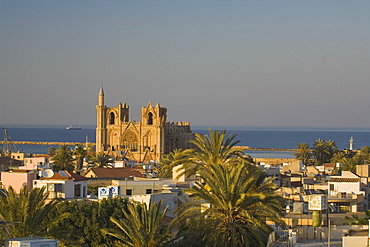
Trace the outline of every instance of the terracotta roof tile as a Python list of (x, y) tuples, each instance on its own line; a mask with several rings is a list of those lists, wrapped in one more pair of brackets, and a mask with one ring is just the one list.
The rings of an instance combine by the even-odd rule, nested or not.
[(90, 169), (97, 177), (102, 178), (126, 178), (131, 176), (140, 177), (144, 177), (140, 172), (131, 168), (127, 167), (122, 167), (124, 168), (92, 168)]
[(53, 176), (49, 178), (43, 177), (42, 176), (41, 180), (73, 180), (77, 181), (89, 179), (85, 177), (78, 174), (66, 171), (63, 172), (65, 172), (67, 176), (66, 177), (61, 175), (59, 172), (55, 172)]
[(330, 182), (360, 182), (360, 178), (345, 178), (335, 177), (331, 177), (329, 181)]
[(324, 166), (326, 168), (335, 168), (335, 165), (337, 164), (331, 163), (325, 163)]

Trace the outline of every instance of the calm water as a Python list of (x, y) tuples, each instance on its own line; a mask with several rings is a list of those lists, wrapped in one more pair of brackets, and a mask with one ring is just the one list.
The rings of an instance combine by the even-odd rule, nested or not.
[[(360, 128), (344, 128), (340, 129), (330, 128), (310, 128), (266, 127), (262, 128), (252, 127), (226, 127), (215, 127), (212, 129), (227, 129), (227, 133), (236, 135), (235, 140), (240, 140), (239, 145), (248, 146), (255, 148), (271, 148), (294, 149), (298, 143), (305, 142), (312, 146), (313, 142), (318, 139), (329, 140), (335, 141), (339, 149), (349, 149), (349, 138), (354, 137), (354, 148), (357, 149), (363, 146), (370, 146), (370, 129)], [(91, 142), (95, 141), (95, 126), (81, 126), (82, 130), (66, 130), (64, 126), (5, 126), (12, 140), (17, 141), (49, 141), (72, 142), (85, 142), (86, 138)], [(251, 151), (247, 153), (254, 157), (287, 158), (294, 157), (291, 152), (277, 152)], [(28, 153), (47, 153), (49, 146), (41, 145), (16, 145), (18, 150)], [(208, 128), (200, 127), (192, 127), (193, 132), (208, 134)], [(1, 132), (0, 139), (3, 140), (3, 132)]]
[[(349, 140), (352, 136), (354, 140), (353, 145), (353, 149), (358, 149), (364, 146), (370, 146), (370, 129), (368, 130), (364, 128), (295, 128), (282, 127), (256, 128), (248, 127), (250, 128), (229, 129), (225, 127), (221, 129), (228, 129), (227, 133), (230, 134), (236, 135), (235, 140), (240, 140), (240, 146), (247, 146), (255, 148), (270, 148), (293, 149), (297, 146), (298, 143), (308, 143), (311, 147), (315, 140), (319, 139), (335, 141), (339, 149), (349, 149)], [(294, 158), (293, 152), (251, 151), (245, 152), (253, 157), (276, 158)], [(205, 134), (209, 133), (209, 130), (202, 129), (204, 130), (193, 131)]]

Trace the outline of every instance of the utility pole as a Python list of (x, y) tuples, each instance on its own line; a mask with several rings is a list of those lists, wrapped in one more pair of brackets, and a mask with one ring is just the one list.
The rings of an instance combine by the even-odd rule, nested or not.
[(330, 247), (331, 232), (331, 228), (330, 230), (331, 226), (330, 220), (329, 218), (328, 225), (328, 247)]

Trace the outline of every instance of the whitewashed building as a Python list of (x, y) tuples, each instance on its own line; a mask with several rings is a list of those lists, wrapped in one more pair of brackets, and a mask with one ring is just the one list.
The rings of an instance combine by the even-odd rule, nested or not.
[(88, 178), (82, 176), (78, 174), (66, 171), (55, 173), (48, 177), (43, 177), (37, 180), (34, 180), (34, 188), (40, 188), (44, 186), (46, 187), (50, 198), (78, 199), (83, 199), (87, 198)]

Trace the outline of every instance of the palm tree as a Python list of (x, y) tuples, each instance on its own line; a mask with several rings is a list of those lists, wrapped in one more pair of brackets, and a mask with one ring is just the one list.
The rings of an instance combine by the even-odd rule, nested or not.
[(52, 146), (48, 148), (48, 155), (49, 153), (52, 157), (53, 156), (56, 154), (56, 150), (55, 147)]
[(100, 153), (94, 153), (92, 157), (91, 155), (88, 159), (88, 163), (92, 164), (92, 167), (100, 167), (98, 168), (107, 167), (113, 167), (113, 162), (114, 162), (113, 158), (109, 155), (103, 152), (98, 152)]
[(304, 143), (299, 143), (296, 148), (296, 150), (294, 153), (296, 159), (301, 160), (303, 164), (304, 165), (306, 166), (310, 164), (311, 155), (311, 151), (309, 145), (310, 144)]
[(362, 147), (361, 148), (361, 157), (365, 164), (366, 161), (367, 163), (370, 162), (370, 146), (364, 146)]
[(188, 156), (187, 160), (183, 160), (182, 166), (183, 165), (185, 169), (184, 173), (188, 176), (195, 174), (199, 171), (203, 169), (207, 169), (208, 165), (216, 163), (221, 163), (228, 166), (231, 166), (236, 163), (240, 160), (247, 160), (243, 157), (244, 153), (243, 150), (235, 146), (241, 141), (234, 141), (236, 136), (231, 134), (226, 138), (226, 130), (221, 130), (223, 131), (209, 129), (209, 136), (205, 135), (204, 136), (198, 133), (195, 134), (195, 139), (190, 141), (192, 143), (196, 146), (196, 149), (187, 149), (182, 157)]
[(72, 171), (75, 169), (74, 164), (75, 158), (74, 160), (72, 152), (69, 147), (70, 146), (65, 145), (61, 145), (54, 156), (51, 159), (55, 165), (51, 168), (55, 171), (63, 170)]
[(128, 211), (122, 210), (125, 217), (121, 218), (111, 217), (110, 220), (119, 228), (114, 230), (102, 229), (103, 232), (117, 238), (115, 246), (129, 246), (154, 247), (167, 246), (170, 240), (171, 235), (169, 226), (161, 226), (168, 207), (163, 209), (163, 203), (161, 200), (158, 204), (150, 202), (149, 207), (144, 203), (131, 202), (128, 206)]
[(284, 199), (275, 192), (276, 186), (271, 179), (266, 179), (266, 173), (254, 166), (241, 162), (231, 167), (226, 166), (221, 163), (216, 163), (208, 164), (208, 171), (199, 171), (204, 183), (195, 182), (196, 185), (187, 190), (194, 198), (195, 202), (186, 204), (178, 209), (179, 217), (172, 224), (179, 226), (179, 233), (177, 237), (180, 243), (186, 245), (185, 241), (191, 241), (191, 244), (197, 243), (201, 246), (266, 246), (268, 235), (272, 231), (265, 221), (270, 220), (279, 224), (284, 225), (280, 217), (284, 203)]
[(332, 158), (331, 158), (330, 162), (335, 163), (343, 163), (346, 157), (345, 153), (343, 151), (339, 151), (335, 153), (334, 153)]
[(73, 155), (75, 156), (76, 162), (76, 170), (82, 170), (83, 162), (84, 158), (86, 157), (87, 153), (86, 149), (81, 145), (76, 145), (75, 149), (73, 151)]
[(345, 171), (349, 171), (355, 173), (356, 173), (357, 164), (358, 165), (364, 164), (360, 157), (361, 156), (357, 155), (351, 158), (344, 158), (342, 165), (342, 170)]
[(330, 157), (328, 158), (330, 159), (332, 158), (334, 154), (338, 152), (338, 148), (335, 141), (330, 140), (329, 139), (326, 143)]
[(158, 172), (157, 176), (161, 178), (172, 178), (173, 172), (173, 168), (181, 164), (186, 163), (190, 153), (188, 149), (187, 151), (180, 149), (176, 149), (169, 153), (170, 154), (165, 154), (161, 156), (161, 159), (159, 165)]
[(313, 152), (313, 156), (315, 157), (317, 165), (321, 165), (326, 162), (330, 159), (330, 150), (328, 145), (326, 141), (321, 139), (317, 139), (319, 140), (314, 141)]
[(7, 232), (10, 236), (4, 236), (6, 235), (4, 231), (0, 231), (0, 239), (9, 238), (15, 238), (37, 236), (47, 236), (48, 234), (47, 229), (54, 224), (58, 219), (48, 217), (50, 213), (55, 207), (58, 202), (56, 199), (51, 200), (48, 198), (48, 194), (45, 188), (35, 188), (31, 190), (25, 185), (20, 191), (19, 196), (12, 187), (4, 190), (4, 196), (0, 196), (0, 220), (14, 222), (14, 225), (7, 227)]

